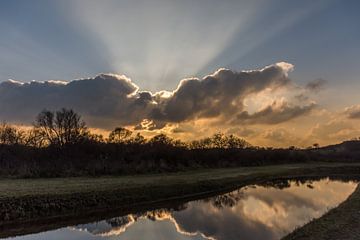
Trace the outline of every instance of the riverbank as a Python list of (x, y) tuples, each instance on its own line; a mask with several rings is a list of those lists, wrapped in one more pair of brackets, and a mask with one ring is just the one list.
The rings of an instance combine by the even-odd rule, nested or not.
[(85, 178), (26, 179), (0, 179), (0, 237), (4, 237), (40, 231), (56, 227), (76, 224), (70, 219), (79, 219), (83, 218), (84, 222), (90, 219), (96, 219), (97, 213), (104, 212), (109, 209), (116, 209), (117, 213), (125, 213), (135, 209), (150, 208), (166, 205), (167, 202), (182, 201), (199, 198), (227, 191), (249, 184), (262, 182), (273, 179), (301, 176), (358, 176), (360, 169), (360, 164), (344, 164), (340, 163), (332, 164), (318, 164), (286, 165), (221, 169), (207, 169), (200, 171), (182, 172), (178, 173), (111, 177)]
[(341, 203), (338, 207), (331, 210), (327, 213), (321, 217), (310, 222), (304, 226), (298, 229), (291, 233), (287, 236), (282, 239), (285, 240), (347, 240), (360, 239), (360, 185), (354, 192), (345, 202)]

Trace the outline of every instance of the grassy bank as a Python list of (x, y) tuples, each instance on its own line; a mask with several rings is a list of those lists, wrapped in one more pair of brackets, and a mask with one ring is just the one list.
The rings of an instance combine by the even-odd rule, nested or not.
[(358, 186), (354, 193), (344, 202), (321, 217), (312, 221), (301, 228), (298, 229), (291, 233), (287, 236), (282, 239), (285, 240), (347, 240), (360, 239), (360, 186)]
[(152, 207), (171, 201), (180, 201), (188, 199), (195, 199), (200, 197), (234, 189), (245, 185), (273, 179), (300, 176), (357, 175), (360, 171), (360, 164), (344, 164), (339, 163), (335, 164), (279, 165), (275, 166), (219, 169), (209, 169), (198, 171), (176, 173), (114, 177), (80, 178), (25, 179), (0, 179), (0, 237), (4, 237), (22, 233), (34, 232), (44, 230), (44, 228), (39, 228), (38, 222), (45, 222), (45, 228), (49, 228), (49, 223), (53, 222), (57, 228), (62, 224), (67, 225), (73, 219), (78, 219), (91, 217), (96, 218), (96, 214), (110, 209), (122, 212)]

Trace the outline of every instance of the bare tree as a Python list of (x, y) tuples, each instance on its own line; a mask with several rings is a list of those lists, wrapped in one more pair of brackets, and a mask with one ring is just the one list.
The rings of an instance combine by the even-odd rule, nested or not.
[(0, 126), (0, 144), (5, 144), (10, 145), (19, 144), (23, 143), (23, 138), (24, 140), (25, 135), (24, 131), (18, 129), (6, 123), (2, 123)]
[(41, 131), (38, 130), (40, 129), (34, 128), (33, 128), (28, 131), (27, 131), (23, 141), (24, 145), (34, 147), (40, 148), (46, 146), (46, 142), (42, 135)]
[(239, 148), (241, 149), (251, 147), (251, 144), (247, 142), (247, 141), (232, 134), (230, 135), (225, 137), (226, 147), (227, 148)]
[(130, 137), (132, 133), (133, 132), (125, 128), (121, 127), (117, 127), (109, 134), (109, 138), (108, 141), (112, 143), (123, 143), (129, 140)]
[(66, 109), (64, 108), (55, 112), (56, 113), (47, 110), (43, 110), (37, 117), (36, 120), (35, 127), (45, 141), (52, 145), (58, 145), (62, 146), (68, 144), (73, 144), (77, 143), (87, 137), (88, 133), (89, 133), (85, 123), (81, 118), (81, 116), (76, 113), (72, 110)]
[(130, 143), (134, 144), (138, 144), (139, 145), (144, 144), (146, 143), (146, 139), (139, 133), (138, 132), (135, 136), (135, 137), (130, 138)]
[(232, 134), (228, 136), (223, 134), (224, 133), (215, 133), (213, 136), (204, 138), (199, 140), (192, 141), (189, 146), (192, 149), (199, 149), (220, 148), (224, 149), (229, 148), (236, 148), (241, 149), (246, 148), (251, 146), (250, 144), (243, 139), (240, 138)]
[(163, 134), (159, 134), (155, 136), (149, 140), (149, 143), (153, 145), (173, 145), (174, 140), (167, 136), (168, 135)]
[(89, 133), (88, 136), (88, 140), (93, 141), (91, 142), (103, 143), (105, 142), (104, 138), (102, 134)]

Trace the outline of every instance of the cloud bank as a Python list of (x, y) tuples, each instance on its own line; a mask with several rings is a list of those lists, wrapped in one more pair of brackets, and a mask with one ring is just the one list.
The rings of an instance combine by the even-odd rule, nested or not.
[[(164, 127), (168, 123), (179, 123), (201, 119), (216, 119), (235, 124), (275, 124), (289, 120), (308, 113), (313, 108), (314, 104), (302, 106), (286, 103), (279, 104), (275, 102), (263, 109), (259, 110), (252, 114), (248, 113), (244, 101), (247, 97), (269, 89), (274, 90), (285, 87), (291, 82), (287, 74), (293, 69), (293, 65), (284, 62), (274, 64), (258, 70), (236, 72), (228, 69), (221, 69), (201, 79), (197, 78), (182, 79), (175, 90), (171, 92), (161, 91), (154, 93), (140, 90), (138, 86), (127, 77), (123, 75), (109, 74), (101, 74), (93, 78), (80, 79), (67, 82), (61, 81), (47, 81), (43, 82), (35, 81), (24, 83), (10, 80), (0, 83), (0, 119), (11, 122), (30, 123), (41, 110), (45, 109), (54, 110), (63, 107), (71, 108), (83, 115), (85, 119), (91, 126), (100, 128), (109, 129), (119, 125), (135, 125), (139, 128), (146, 127), (153, 129)], [(312, 88), (316, 89), (316, 83)]]

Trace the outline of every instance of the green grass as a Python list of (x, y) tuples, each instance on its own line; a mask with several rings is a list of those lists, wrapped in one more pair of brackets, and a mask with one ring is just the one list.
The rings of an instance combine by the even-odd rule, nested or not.
[[(144, 187), (151, 186), (161, 186), (179, 184), (190, 184), (202, 181), (208, 181), (227, 178), (234, 178), (254, 174), (274, 174), (289, 171), (287, 170), (328, 166), (329, 167), (345, 166), (346, 164), (337, 163), (337, 164), (320, 163), (316, 164), (282, 165), (255, 167), (232, 168), (220, 169), (209, 169), (166, 174), (152, 174), (144, 175), (122, 176), (85, 177), (56, 178), (20, 179), (0, 179), (0, 199), (4, 198), (21, 197), (25, 196), (56, 195), (91, 192), (96, 191), (119, 190), (123, 189)], [(351, 164), (356, 165), (360, 166), (360, 164)]]

